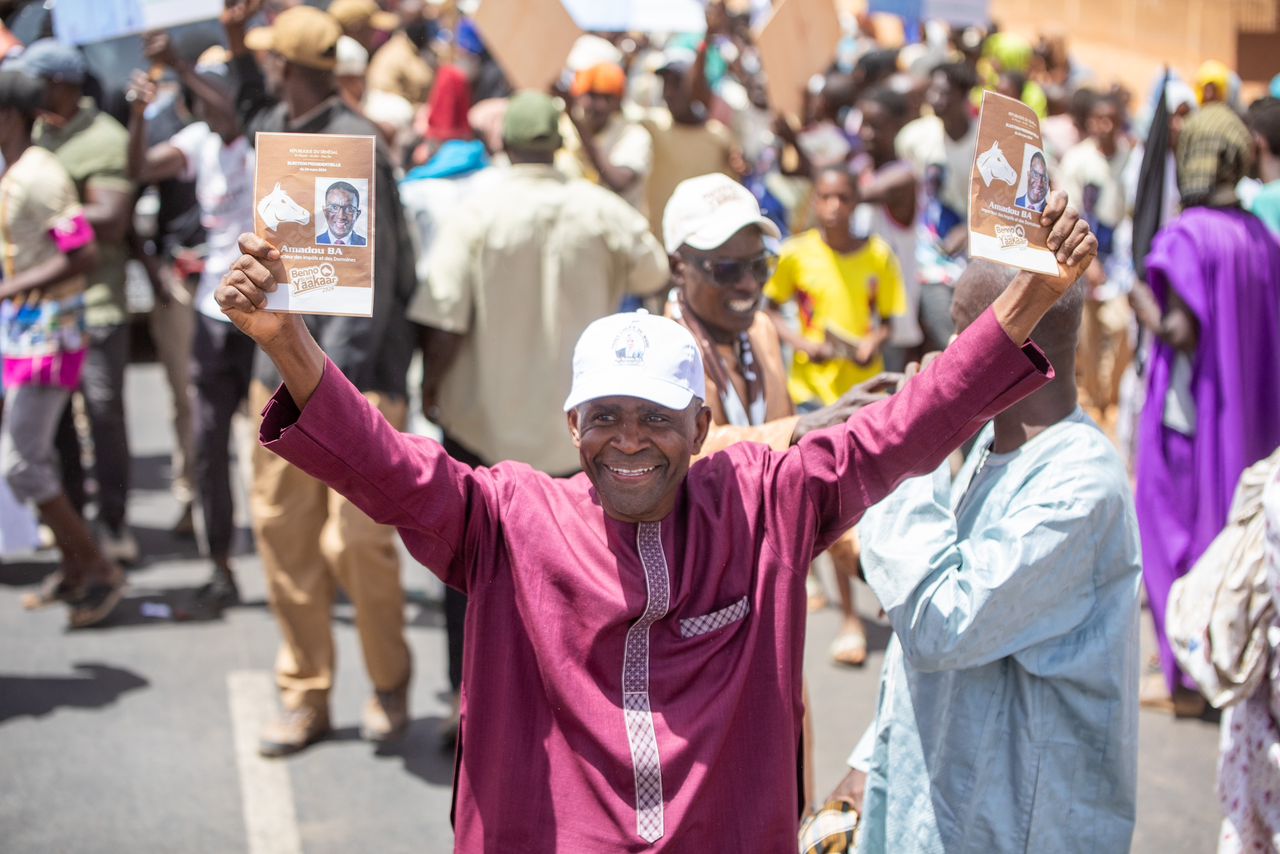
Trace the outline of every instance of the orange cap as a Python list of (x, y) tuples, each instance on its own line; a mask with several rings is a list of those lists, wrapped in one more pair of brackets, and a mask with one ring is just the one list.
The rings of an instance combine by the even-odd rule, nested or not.
[(622, 96), (625, 92), (627, 80), (624, 70), (616, 64), (607, 63), (597, 65), (576, 74), (571, 89), (571, 94), (575, 97), (579, 97), (588, 93)]

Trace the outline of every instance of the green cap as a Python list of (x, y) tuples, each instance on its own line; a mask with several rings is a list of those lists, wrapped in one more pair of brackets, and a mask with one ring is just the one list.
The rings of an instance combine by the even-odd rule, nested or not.
[(555, 100), (546, 94), (531, 90), (517, 93), (509, 101), (503, 125), (503, 141), (506, 148), (530, 151), (555, 151), (562, 145), (559, 129), (561, 110)]

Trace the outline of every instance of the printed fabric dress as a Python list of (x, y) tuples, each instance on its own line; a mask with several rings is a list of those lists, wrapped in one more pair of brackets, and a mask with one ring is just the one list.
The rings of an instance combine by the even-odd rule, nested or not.
[[(1224, 816), (1219, 839), (1218, 854), (1280, 851), (1280, 648), (1280, 617), (1273, 617), (1268, 630), (1270, 651), (1266, 675), (1254, 694), (1246, 700), (1223, 711), (1221, 727), (1218, 778), (1218, 793)], [(1269, 584), (1273, 601), (1280, 603), (1280, 474), (1279, 470), (1267, 487), (1264, 499), (1264, 511), (1266, 515), (1266, 558)]]

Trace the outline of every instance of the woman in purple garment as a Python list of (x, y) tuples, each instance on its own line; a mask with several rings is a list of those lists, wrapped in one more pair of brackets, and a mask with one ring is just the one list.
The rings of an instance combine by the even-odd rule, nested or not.
[(1242, 121), (1226, 105), (1213, 103), (1187, 121), (1177, 144), (1177, 170), (1183, 213), (1158, 233), (1147, 260), (1148, 280), (1159, 311), (1140, 312), (1140, 321), (1156, 335), (1151, 359), (1148, 390), (1138, 435), (1136, 499), (1144, 554), (1144, 576), (1156, 629), (1163, 678), (1153, 678), (1144, 685), (1142, 705), (1168, 710), (1179, 716), (1197, 716), (1205, 707), (1192, 682), (1180, 673), (1165, 635), (1164, 620), (1170, 585), (1187, 571), (1225, 524), (1233, 489), (1242, 471), (1280, 445), (1280, 380), (1273, 349), (1280, 334), (1280, 244), (1259, 219), (1241, 209), (1234, 187), (1247, 172), (1253, 155), (1250, 136)]

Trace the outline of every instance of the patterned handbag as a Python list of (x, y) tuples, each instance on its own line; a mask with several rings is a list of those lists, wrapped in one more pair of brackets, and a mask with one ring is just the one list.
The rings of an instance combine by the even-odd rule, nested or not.
[(801, 854), (853, 854), (856, 844), (859, 813), (846, 800), (832, 799), (803, 821), (800, 828), (798, 849)]

